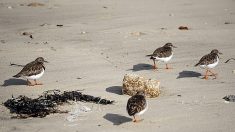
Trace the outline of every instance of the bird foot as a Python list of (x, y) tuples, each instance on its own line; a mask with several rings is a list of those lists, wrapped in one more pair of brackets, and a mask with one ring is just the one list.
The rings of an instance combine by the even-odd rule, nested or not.
[(204, 76), (202, 79), (208, 80), (208, 76)]
[(136, 119), (132, 121), (135, 123), (138, 123), (142, 121), (143, 121), (143, 119), (137, 120)]
[(27, 86), (33, 86), (35, 85), (30, 82), (28, 82)]
[(34, 85), (31, 81), (27, 80), (27, 86), (34, 86)]
[(168, 67), (164, 68), (167, 70), (174, 69), (172, 67)]
[(43, 83), (37, 83), (34, 85), (43, 85)]
[(159, 69), (157, 67), (153, 65), (153, 69), (156, 69), (154, 70)]

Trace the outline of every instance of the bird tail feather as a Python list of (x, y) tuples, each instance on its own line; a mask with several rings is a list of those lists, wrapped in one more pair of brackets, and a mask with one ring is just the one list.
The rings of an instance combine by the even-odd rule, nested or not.
[(12, 77), (18, 78), (22, 75), (19, 74), (17, 74)]

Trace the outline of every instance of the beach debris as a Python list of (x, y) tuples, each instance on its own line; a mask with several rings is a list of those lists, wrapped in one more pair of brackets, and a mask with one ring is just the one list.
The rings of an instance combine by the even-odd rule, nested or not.
[(10, 63), (10, 66), (13, 66), (24, 67), (25, 65), (16, 64), (14, 63)]
[(147, 35), (145, 33), (141, 32), (131, 32), (130, 34), (133, 36), (138, 36)]
[(86, 116), (86, 114), (92, 112), (91, 108), (87, 107), (88, 106), (76, 104), (73, 110), (69, 112), (69, 114), (66, 118), (66, 120), (70, 122), (74, 122), (78, 120), (79, 118), (82, 119), (80, 118)]
[(44, 117), (50, 113), (59, 113), (61, 112), (57, 109), (56, 108), (56, 104), (51, 101), (48, 101), (44, 99), (32, 99), (22, 95), (16, 98), (8, 99), (4, 104), (9, 110), (10, 108), (10, 113), (14, 113), (18, 114), (17, 116), (13, 116), (13, 118), (20, 118), (37, 117)]
[(47, 26), (51, 24), (45, 23), (41, 24), (40, 26), (44, 27), (42, 26)]
[(163, 28), (165, 27), (159, 29), (163, 30), (167, 30), (167, 28)]
[(4, 44), (5, 42), (6, 44), (6, 40), (0, 40), (0, 42)]
[(45, 6), (45, 4), (36, 2), (35, 2), (31, 2), (33, 3), (30, 3), (26, 6), (35, 7)]
[(224, 62), (227, 63), (231, 60), (235, 60), (235, 58), (231, 58), (226, 61)]
[(55, 51), (57, 50), (53, 47), (50, 47), (51, 50)]
[(225, 99), (223, 100), (230, 102), (235, 102), (235, 95), (228, 95), (222, 98)]
[(122, 93), (125, 94), (132, 96), (136, 94), (139, 91), (144, 91), (147, 97), (151, 98), (158, 97), (160, 93), (160, 82), (156, 80), (148, 79), (145, 78), (134, 74), (126, 74), (124, 77), (123, 82)]
[(6, 7), (9, 9), (10, 9), (14, 8), (11, 6)]
[(88, 32), (82, 31), (81, 34), (86, 34)]
[(22, 35), (27, 36), (29, 36), (32, 40), (33, 38), (32, 33), (30, 32), (23, 32)]
[(63, 27), (63, 25), (62, 24), (58, 24), (55, 26), (59, 27)]
[(181, 26), (177, 29), (182, 30), (188, 30), (190, 29), (186, 26)]
[(109, 8), (107, 6), (103, 6), (104, 10), (105, 9)]
[(30, 32), (23, 32), (22, 35), (27, 36), (32, 35), (32, 33)]
[(41, 95), (37, 98), (34, 99), (21, 95), (16, 98), (13, 97), (4, 102), (4, 106), (7, 107), (10, 111), (10, 113), (14, 113), (18, 115), (17, 116), (13, 116), (13, 118), (18, 118), (39, 117), (44, 117), (52, 113), (68, 113), (68, 111), (62, 111), (58, 109), (58, 105), (61, 105), (65, 103), (68, 103), (68, 101), (74, 101), (91, 102), (104, 105), (111, 104), (115, 102), (110, 100), (99, 98), (101, 97), (96, 97), (89, 95), (84, 94), (78, 91), (66, 91), (62, 92), (59, 90), (48, 90), (50, 91), (46, 91)]
[(31, 35), (28, 36), (32, 39), (33, 39), (32, 33)]
[(45, 45), (49, 43), (47, 41), (42, 43), (45, 44)]
[(227, 22), (227, 21), (223, 24), (233, 24), (231, 22)]

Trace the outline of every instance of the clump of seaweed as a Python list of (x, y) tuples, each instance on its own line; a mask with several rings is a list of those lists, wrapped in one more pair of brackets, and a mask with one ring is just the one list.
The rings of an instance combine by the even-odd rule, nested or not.
[(4, 104), (9, 110), (10, 108), (10, 113), (14, 113), (18, 114), (12, 118), (21, 118), (36, 117), (40, 117), (42, 118), (52, 113), (66, 113), (69, 111), (60, 111), (57, 106), (62, 104), (67, 103), (70, 101), (76, 101), (91, 102), (104, 105), (111, 104), (113, 104), (114, 101), (103, 99), (99, 97), (95, 97), (90, 95), (82, 94), (81, 92), (77, 91), (68, 91), (60, 92), (60, 90), (52, 90), (48, 91), (45, 91), (42, 95), (35, 99), (34, 99), (21, 95), (16, 98), (12, 97), (12, 99), (8, 99)]

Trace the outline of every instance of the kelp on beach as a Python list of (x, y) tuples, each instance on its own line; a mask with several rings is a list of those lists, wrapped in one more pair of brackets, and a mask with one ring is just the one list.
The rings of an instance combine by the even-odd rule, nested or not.
[(34, 99), (21, 95), (15, 98), (13, 97), (5, 102), (4, 103), (5, 107), (9, 108), (11, 113), (14, 113), (18, 115), (13, 117), (14, 118), (19, 118), (38, 117), (44, 117), (52, 113), (66, 113), (69, 111), (63, 111), (59, 110), (57, 106), (66, 103), (68, 103), (68, 101), (75, 101), (90, 102), (105, 105), (114, 103), (115, 102), (110, 100), (99, 98), (101, 97), (95, 97), (91, 95), (87, 95), (82, 93), (78, 91), (66, 91), (62, 92), (59, 90), (49, 90), (51, 91), (46, 91), (41, 95), (37, 98)]

